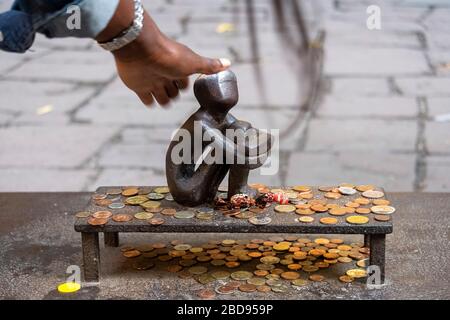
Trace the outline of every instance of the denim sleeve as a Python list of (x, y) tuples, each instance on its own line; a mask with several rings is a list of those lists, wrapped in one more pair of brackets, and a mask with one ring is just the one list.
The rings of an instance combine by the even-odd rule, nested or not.
[(50, 38), (59, 37), (69, 37), (94, 38), (105, 28), (112, 17), (118, 5), (119, 0), (16, 0), (13, 5), (10, 11), (0, 14), (0, 49), (13, 52), (24, 52), (32, 45), (34, 38), (36, 32), (42, 33)]

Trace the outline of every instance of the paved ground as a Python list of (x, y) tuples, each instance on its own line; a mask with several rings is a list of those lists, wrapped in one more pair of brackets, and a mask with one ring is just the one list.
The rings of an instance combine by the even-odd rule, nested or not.
[[(63, 296), (56, 291), (56, 286), (66, 280), (66, 268), (71, 265), (81, 265), (80, 235), (73, 230), (74, 219), (73, 214), (87, 203), (90, 195), (86, 193), (52, 193), (20, 194), (0, 194), (0, 204), (2, 211), (0, 218), (0, 273), (0, 297), (14, 299), (152, 299), (197, 299), (197, 291), (205, 287), (192, 279), (181, 280), (175, 275), (163, 271), (168, 264), (156, 260), (154, 269), (143, 271), (133, 270), (131, 261), (122, 257), (119, 248), (105, 248), (101, 244), (102, 277), (99, 286), (87, 286), (75, 295)], [(386, 284), (381, 290), (367, 290), (364, 283), (342, 284), (337, 279), (349, 266), (345, 264), (336, 265), (324, 272), (320, 271), (327, 279), (322, 283), (310, 283), (299, 290), (291, 289), (285, 293), (253, 294), (239, 293), (217, 296), (218, 299), (409, 299), (450, 299), (449, 261), (448, 257), (450, 216), (448, 210), (450, 199), (445, 193), (426, 193), (422, 194), (398, 193), (389, 196), (398, 209), (394, 216), (394, 232), (387, 236)], [(169, 241), (179, 239), (191, 244), (201, 244), (211, 239), (220, 240), (232, 237), (246, 239), (271, 237), (270, 235), (228, 234), (121, 234), (121, 244), (126, 245), (135, 245)], [(347, 242), (362, 242), (362, 236), (343, 236)], [(301, 272), (301, 277), (306, 279), (306, 273)], [(217, 283), (208, 285), (213, 288)]]
[[(300, 1), (306, 13), (312, 39), (321, 28), (326, 32), (321, 98), (313, 114), (301, 112), (301, 107), (311, 89), (306, 58), (298, 49), (301, 39), (290, 1), (282, 1), (281, 12), (286, 12), (282, 20), (270, 1), (249, 1), (153, 0), (144, 2), (163, 31), (205, 55), (231, 57), (239, 80), (241, 99), (234, 113), (258, 127), (281, 129), (281, 170), (274, 176), (256, 177), (252, 179), (273, 184), (324, 184), (345, 181), (374, 183), (385, 186), (389, 190), (450, 191), (450, 122), (438, 122), (439, 117), (450, 112), (450, 39), (447, 28), (450, 11), (443, 1), (400, 1), (396, 0), (370, 1), (342, 0), (332, 1)], [(150, 185), (165, 184), (163, 160), (170, 133), (197, 107), (192, 92), (187, 92), (168, 110), (157, 108), (148, 111), (116, 76), (112, 58), (89, 40), (69, 39), (49, 40), (39, 36), (31, 51), (24, 55), (0, 53), (0, 191), (70, 191), (93, 190), (100, 185)], [(366, 27), (366, 9), (369, 4), (377, 4), (381, 6), (382, 30), (369, 31)], [(216, 29), (223, 23), (233, 24), (234, 32), (218, 33)], [(252, 4), (253, 29), (249, 23), (247, 3)], [(0, 10), (5, 10), (12, 1), (0, 0)]]

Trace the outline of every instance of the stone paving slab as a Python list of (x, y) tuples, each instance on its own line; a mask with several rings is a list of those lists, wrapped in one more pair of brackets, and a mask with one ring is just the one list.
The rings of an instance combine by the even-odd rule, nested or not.
[(424, 190), (428, 192), (434, 192), (435, 190), (444, 191), (450, 192), (450, 174), (449, 176), (450, 168), (450, 156), (431, 156), (427, 158), (428, 167), (427, 172), (427, 176), (425, 180), (425, 186)]
[(369, 151), (378, 150), (384, 154), (389, 151), (402, 152), (414, 152), (417, 127), (416, 121), (400, 120), (391, 121), (385, 120), (335, 120), (313, 119), (310, 124), (305, 150), (308, 151), (337, 151), (341, 152), (348, 151)]
[(427, 148), (428, 152), (432, 153), (446, 154), (450, 154), (450, 126), (448, 122), (444, 123), (428, 122), (425, 128), (425, 135), (427, 143)]
[(347, 96), (358, 97), (388, 96), (391, 90), (387, 79), (381, 78), (373, 78), (355, 77), (350, 78), (331, 78), (331, 88), (329, 94), (339, 97), (343, 98)]
[(413, 96), (428, 96), (432, 97), (437, 96), (450, 96), (450, 91), (447, 89), (450, 88), (450, 78), (440, 77), (399, 77), (395, 78), (395, 82), (399, 88), (399, 89), (404, 95)]
[(290, 157), (287, 169), (286, 184), (329, 185), (334, 181), (345, 182), (349, 182), (360, 184), (371, 184), (382, 186), (388, 191), (393, 190), (412, 191), (414, 182), (415, 156), (411, 155), (378, 153), (373, 151), (361, 152), (336, 151), (335, 153), (294, 152)]
[(103, 185), (111, 185), (115, 183), (119, 183), (123, 185), (130, 185), (128, 184), (139, 185), (151, 184), (158, 185), (167, 185), (165, 174), (160, 172), (158, 173), (152, 170), (139, 168), (141, 169), (121, 168), (123, 169), (106, 168), (102, 169), (98, 177), (91, 182), (88, 187), (89, 190), (95, 190), (98, 186)]
[(437, 116), (442, 116), (448, 114), (450, 114), (450, 97), (439, 97), (435, 98), (427, 98), (427, 108), (428, 106), (427, 115), (431, 118), (433, 118)]
[[(97, 152), (97, 150), (117, 133), (117, 129), (109, 127), (91, 127), (80, 125), (74, 125), (72, 126), (34, 127), (29, 126), (23, 127), (18, 127), (0, 128), (0, 162), (0, 168), (24, 167), (45, 168), (71, 168), (80, 166)], [(49, 188), (53, 187), (49, 184)]]

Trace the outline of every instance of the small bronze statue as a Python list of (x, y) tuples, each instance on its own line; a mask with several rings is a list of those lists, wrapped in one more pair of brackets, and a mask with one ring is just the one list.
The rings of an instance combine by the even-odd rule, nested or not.
[[(272, 137), (265, 132), (252, 128), (251, 124), (237, 119), (228, 112), (238, 103), (238, 90), (236, 77), (232, 71), (228, 70), (212, 75), (202, 75), (194, 82), (194, 92), (200, 107), (182, 126), (175, 135), (168, 149), (166, 156), (166, 173), (169, 189), (175, 201), (185, 206), (194, 206), (213, 202), (219, 186), (229, 171), (228, 192), (228, 199), (237, 194), (246, 194), (254, 198), (256, 192), (247, 185), (249, 171), (263, 165), (270, 152)], [(198, 159), (205, 154), (220, 161), (208, 163), (207, 159)], [(174, 161), (175, 157), (181, 157), (184, 161)], [(200, 149), (200, 153), (195, 150), (196, 142)], [(183, 141), (177, 141), (177, 137), (183, 137)], [(234, 136), (229, 137), (229, 133), (234, 133)], [(199, 138), (202, 144), (198, 145)], [(185, 147), (180, 149), (180, 144)]]

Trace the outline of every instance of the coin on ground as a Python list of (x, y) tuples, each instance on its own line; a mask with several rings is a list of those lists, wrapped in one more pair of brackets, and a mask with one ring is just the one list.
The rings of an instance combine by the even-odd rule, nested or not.
[(81, 287), (82, 286), (78, 283), (74, 282), (66, 282), (66, 283), (59, 284), (57, 288), (58, 292), (63, 293), (70, 293), (77, 292)]
[(92, 199), (95, 200), (102, 200), (107, 198), (107, 194), (94, 194), (93, 196), (92, 194)]
[(329, 225), (337, 224), (338, 222), (339, 221), (335, 218), (329, 217), (324, 217), (320, 219), (320, 223), (324, 224)]
[(111, 195), (120, 195), (122, 192), (123, 191), (119, 188), (110, 188), (112, 189), (108, 189), (106, 192), (106, 194)]
[(229, 278), (230, 277), (230, 273), (228, 271), (224, 271), (221, 270), (217, 271), (216, 271), (211, 274), (212, 276), (213, 277), (218, 280), (224, 280)]
[(220, 286), (215, 289), (216, 293), (223, 294), (231, 294), (235, 292), (237, 288), (234, 287), (227, 284)]
[(133, 249), (135, 250), (129, 250), (122, 253), (123, 256), (127, 258), (132, 258), (137, 257), (141, 255), (141, 252), (137, 250)]
[(370, 200), (366, 198), (358, 198), (354, 200), (354, 202), (359, 203), (361, 205), (368, 205), (370, 202)]
[(384, 193), (380, 191), (373, 190), (369, 190), (364, 192), (363, 191), (362, 196), (363, 196), (370, 199), (375, 199), (382, 198), (384, 195)]
[(195, 217), (200, 220), (212, 220), (214, 216), (214, 214), (212, 213), (202, 212), (198, 212)]
[(74, 215), (78, 218), (86, 218), (90, 216), (90, 212), (84, 211), (80, 212), (79, 212)]
[(354, 281), (354, 278), (348, 275), (343, 275), (339, 277), (339, 280), (342, 282), (346, 283), (350, 283)]
[(367, 276), (367, 274), (366, 270), (362, 269), (349, 269), (351, 270), (347, 270), (346, 273), (347, 275), (353, 278), (362, 278)]
[(160, 225), (164, 223), (165, 222), (164, 219), (160, 218), (153, 218), (147, 221), (152, 225)]
[(300, 216), (297, 220), (300, 222), (305, 223), (312, 223), (314, 220), (314, 218), (309, 216), (303, 216), (301, 218)]
[(108, 221), (108, 219), (106, 218), (98, 218), (92, 217), (88, 219), (87, 223), (94, 226), (98, 226), (105, 225)]
[(334, 200), (341, 198), (342, 195), (340, 193), (334, 192), (329, 192), (325, 194), (324, 197), (330, 199), (336, 199)]
[(381, 214), (388, 215), (394, 213), (396, 209), (394, 207), (385, 205), (376, 205), (378, 206), (373, 206), (371, 207), (371, 211), (376, 214)]
[(338, 260), (339, 262), (344, 263), (349, 263), (353, 261), (351, 258), (347, 257), (339, 257)]
[(163, 209), (161, 212), (161, 214), (169, 216), (171, 216), (175, 215), (176, 211), (177, 213), (176, 209), (170, 208), (165, 208), (167, 209)]
[(139, 220), (147, 220), (153, 218), (153, 213), (145, 212), (139, 212), (135, 214), (134, 217)]
[(127, 214), (116, 214), (112, 216), (112, 220), (116, 222), (127, 222), (133, 219), (133, 217), (131, 215)]
[(175, 218), (180, 219), (190, 219), (194, 217), (195, 215), (196, 214), (192, 211), (186, 210), (182, 210), (184, 211), (177, 211), (174, 215)]
[(346, 221), (351, 224), (365, 224), (369, 222), (369, 218), (365, 216), (361, 216), (360, 215), (356, 216), (350, 216), (346, 218)]
[(315, 213), (315, 211), (314, 211), (309, 208), (302, 209), (300, 208), (296, 210), (296, 213), (300, 215), (311, 215)]
[(148, 198), (152, 200), (161, 200), (165, 198), (164, 194), (152, 192), (147, 195)]
[(125, 204), (121, 202), (113, 202), (107, 206), (109, 207), (107, 208), (114, 209), (121, 209), (125, 207)]
[(136, 188), (127, 188), (122, 191), (122, 195), (128, 197), (137, 195), (139, 192), (140, 191)]
[(357, 187), (356, 185), (356, 190), (361, 191), (359, 192), (363, 192), (375, 189), (375, 186), (373, 185), (358, 185)]
[(145, 208), (145, 211), (151, 213), (160, 213), (163, 209), (160, 207), (156, 207), (158, 208)]
[(266, 293), (271, 291), (271, 287), (270, 287), (266, 285), (259, 285), (256, 287), (258, 292)]
[(256, 291), (256, 286), (252, 284), (246, 283), (245, 284), (241, 284), (239, 287), (239, 290), (243, 292), (250, 293)]
[(98, 211), (96, 212), (92, 215), (94, 218), (107, 219), (111, 217), (112, 215), (113, 214), (109, 211)]
[(129, 197), (125, 200), (126, 204), (131, 205), (138, 205), (145, 202), (149, 200), (147, 196), (142, 195), (139, 195), (135, 196)]
[(249, 222), (255, 225), (267, 225), (267, 224), (271, 223), (272, 219), (269, 217), (259, 217), (255, 216), (248, 219)]
[(188, 272), (195, 275), (198, 275), (206, 273), (209, 270), (206, 267), (202, 266), (195, 266), (188, 269)]
[(296, 287), (299, 287), (304, 286), (308, 284), (307, 280), (303, 279), (296, 279), (292, 281), (291, 280), (291, 284)]
[(275, 206), (274, 210), (280, 213), (287, 213), (294, 212), (296, 209), (297, 208), (293, 205), (278, 205), (276, 206)]
[(133, 264), (133, 268), (139, 270), (147, 270), (152, 268), (155, 266), (153, 262), (151, 260), (147, 259), (142, 259), (144, 260), (139, 260), (134, 262)]
[(316, 274), (313, 274), (309, 276), (309, 278), (311, 281), (320, 282), (324, 280), (325, 278), (324, 276)]
[(161, 203), (159, 201), (155, 201), (151, 200), (140, 204), (141, 207), (145, 209), (157, 208), (160, 207)]
[(287, 271), (280, 274), (281, 278), (285, 279), (286, 280), (294, 280), (299, 278), (300, 276), (301, 275), (297, 272), (293, 271)]
[(390, 215), (375, 215), (374, 218), (377, 221), (382, 222), (386, 222), (391, 220), (391, 219)]
[(245, 271), (237, 271), (232, 273), (231, 274), (231, 278), (235, 280), (247, 280), (253, 277), (253, 274), (251, 272)]
[(311, 191), (311, 187), (303, 185), (300, 185), (292, 187), (292, 189), (298, 192), (307, 192)]
[(203, 299), (213, 299), (215, 296), (215, 292), (213, 290), (209, 289), (203, 289), (198, 292), (198, 297), (202, 298)]

